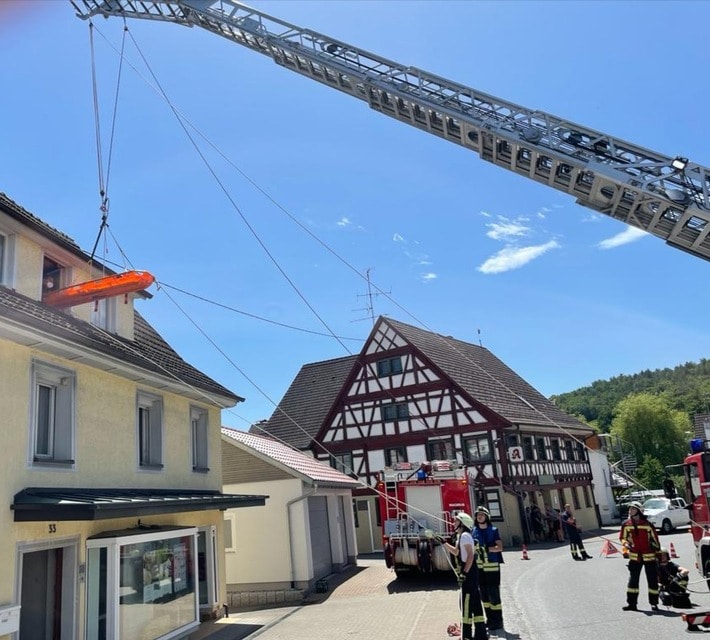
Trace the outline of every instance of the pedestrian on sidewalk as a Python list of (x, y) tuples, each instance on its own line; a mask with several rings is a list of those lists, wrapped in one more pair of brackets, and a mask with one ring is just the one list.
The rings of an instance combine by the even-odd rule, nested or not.
[(445, 542), (443, 546), (453, 555), (457, 558), (457, 576), (461, 587), (460, 604), (462, 614), (461, 633), (461, 640), (488, 640), (484, 614), (479, 591), (478, 570), (476, 564), (474, 541), (471, 533), (473, 526), (473, 519), (468, 513), (460, 512), (455, 516), (456, 531), (455, 545)]
[(487, 619), (487, 626), (489, 630), (498, 630), (503, 628), (503, 612), (500, 594), (501, 571), (500, 566), (503, 561), (503, 543), (498, 528), (491, 524), (490, 513), (485, 507), (480, 506), (476, 508), (474, 528), (472, 533), (476, 548), (476, 558), (479, 575), (479, 586), (482, 603)]
[(625, 611), (637, 611), (639, 592), (639, 584), (641, 569), (645, 571), (646, 578), (648, 585), (648, 600), (653, 611), (658, 611), (659, 593), (656, 556), (661, 547), (655, 527), (645, 517), (643, 507), (639, 502), (631, 502), (629, 506), (628, 519), (623, 522), (619, 536), (620, 541), (628, 545), (629, 559), (628, 565), (629, 575), (626, 593), (627, 605), (621, 608)]
[(565, 528), (568, 537), (570, 542), (570, 549), (573, 560), (578, 561), (582, 561), (593, 558), (585, 550), (581, 536), (581, 529), (577, 523), (572, 508), (570, 504), (565, 504), (563, 513), (561, 517), (562, 524)]

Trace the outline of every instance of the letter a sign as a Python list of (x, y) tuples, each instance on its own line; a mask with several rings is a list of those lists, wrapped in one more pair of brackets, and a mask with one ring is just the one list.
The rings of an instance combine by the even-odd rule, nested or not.
[(509, 461), (513, 463), (518, 462), (523, 462), (523, 448), (520, 446), (513, 446), (508, 448), (508, 457)]

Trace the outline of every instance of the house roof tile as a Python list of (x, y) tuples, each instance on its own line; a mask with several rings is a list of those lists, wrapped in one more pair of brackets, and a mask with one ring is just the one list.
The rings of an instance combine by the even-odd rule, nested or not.
[(106, 356), (114, 357), (148, 371), (170, 377), (174, 376), (181, 381), (200, 390), (237, 402), (242, 399), (182, 359), (177, 353), (138, 312), (134, 310), (134, 339), (130, 340), (104, 331), (89, 323), (4, 287), (0, 285), (0, 319), (4, 318), (95, 351)]
[[(589, 427), (560, 409), (551, 401), (534, 388), (486, 348), (419, 328), (388, 318), (380, 318), (379, 322), (386, 322), (413, 347), (472, 398), (487, 407), (509, 423), (561, 427), (566, 430), (583, 430), (589, 432)], [(359, 356), (355, 355), (332, 360), (307, 364), (302, 367), (269, 420), (252, 426), (249, 432), (270, 434), (279, 440), (301, 449), (307, 448), (320, 429)]]
[(328, 485), (354, 488), (359, 485), (358, 481), (316, 460), (312, 457), (294, 449), (273, 439), (245, 432), (227, 428), (222, 428), (222, 434), (237, 443), (248, 449), (276, 462), (292, 471), (296, 472), (314, 482)]

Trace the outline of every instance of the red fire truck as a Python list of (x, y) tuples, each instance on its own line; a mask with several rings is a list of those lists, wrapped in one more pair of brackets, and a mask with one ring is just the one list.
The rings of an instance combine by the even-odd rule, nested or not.
[(450, 540), (454, 530), (454, 516), (461, 511), (471, 514), (473, 510), (473, 496), (467, 479), (466, 470), (455, 461), (433, 461), (421, 463), (401, 462), (382, 470), (377, 487), (383, 526), (383, 546), (386, 564), (398, 574), (408, 572), (452, 571), (452, 559), (441, 543)]
[[(685, 491), (688, 504), (691, 531), (696, 550), (696, 567), (708, 583), (710, 588), (710, 440), (694, 439), (690, 443), (690, 454), (686, 456), (682, 466), (685, 479)], [(683, 614), (683, 620), (688, 624), (688, 631), (695, 632), (707, 632), (710, 628), (710, 611), (704, 610)], [(674, 497), (676, 492), (673, 482), (669, 479), (664, 482), (664, 490), (667, 497)]]

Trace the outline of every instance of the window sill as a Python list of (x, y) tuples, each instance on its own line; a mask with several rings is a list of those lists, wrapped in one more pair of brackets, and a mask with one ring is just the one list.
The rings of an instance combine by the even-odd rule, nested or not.
[(75, 465), (75, 460), (69, 459), (65, 460), (46, 458), (33, 457), (33, 465), (40, 466), (68, 467)]
[(164, 468), (164, 464), (150, 464), (142, 463), (140, 464), (139, 465), (139, 469), (144, 470), (149, 470), (160, 471)]

